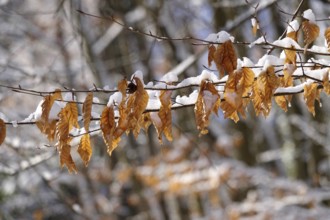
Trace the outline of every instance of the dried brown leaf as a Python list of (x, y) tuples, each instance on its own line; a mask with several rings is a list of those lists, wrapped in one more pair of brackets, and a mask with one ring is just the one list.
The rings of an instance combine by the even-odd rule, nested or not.
[(110, 156), (112, 152), (116, 146), (113, 145), (114, 135), (115, 125), (116, 127), (115, 121), (114, 110), (112, 106), (108, 107), (107, 105), (102, 112), (100, 120), (100, 125), (104, 141), (107, 146), (107, 152), (108, 152)]
[(56, 129), (57, 120), (51, 120), (51, 121), (46, 124), (45, 124), (40, 121), (36, 121), (36, 124), (39, 129), (43, 133), (47, 135), (47, 139), (50, 141), (53, 141), (55, 137)]
[(63, 108), (60, 112), (59, 115), (59, 119), (56, 125), (56, 135), (59, 142), (59, 145), (58, 145), (61, 149), (62, 145), (69, 143), (69, 130), (70, 132), (69, 125), (69, 118), (67, 108)]
[(304, 35), (304, 40), (306, 47), (305, 45), (306, 49), (319, 35), (320, 29), (317, 24), (314, 23), (307, 20), (304, 20), (302, 24), (302, 28)]
[(71, 146), (68, 144), (64, 144), (61, 148), (60, 152), (59, 150), (60, 156), (60, 164), (63, 169), (64, 164), (65, 165), (66, 165), (70, 173), (75, 172), (73, 173), (77, 173), (77, 169), (73, 160), (71, 156), (70, 150), (71, 152)]
[(330, 51), (330, 27), (328, 27), (325, 31), (324, 36), (326, 40), (328, 49), (329, 53)]
[(292, 39), (297, 42), (298, 38), (298, 32), (294, 31), (292, 31), (288, 33), (287, 32), (286, 37), (287, 37)]
[(310, 84), (305, 84), (304, 87), (304, 98), (309, 111), (311, 112), (314, 117), (315, 115), (315, 100), (319, 100), (320, 91), (319, 93), (318, 88), (318, 84), (316, 83), (312, 83)]
[(151, 117), (149, 112), (145, 113), (143, 113), (142, 117), (140, 119), (139, 123), (140, 127), (146, 131), (147, 131), (149, 127), (152, 123)]
[(47, 125), (50, 112), (53, 105), (56, 100), (61, 100), (62, 98), (60, 89), (56, 89), (54, 93), (54, 94), (44, 97), (44, 100), (42, 104), (42, 108), (41, 123), (42, 121), (45, 125), (46, 123)]
[(242, 107), (243, 102), (242, 101), (242, 96), (237, 94), (235, 91), (226, 91), (224, 95), (224, 99), (226, 99), (220, 103), (220, 107), (223, 111), (224, 114), (224, 118), (229, 118), (236, 122), (239, 121), (238, 112)]
[(53, 105), (56, 100), (61, 100), (62, 98), (61, 93), (59, 89), (56, 89), (54, 93), (54, 94), (46, 96), (43, 101), (41, 106), (42, 108), (42, 112), (41, 117), (37, 122), (36, 120), (36, 124), (40, 131), (44, 134), (46, 134), (49, 141), (53, 141), (55, 134), (55, 128), (56, 120), (53, 120), (49, 121), (49, 115)]
[(219, 102), (220, 97), (217, 90), (213, 84), (213, 83), (209, 81), (204, 80), (201, 82), (199, 94), (196, 102), (195, 105), (194, 112), (195, 110), (195, 118), (197, 126), (197, 128), (200, 132), (200, 136), (201, 135), (208, 133), (208, 130), (206, 129), (209, 124), (209, 118), (212, 111), (216, 111), (219, 106)]
[[(293, 64), (286, 64), (284, 67), (283, 71), (284, 75), (283, 77), (279, 78), (279, 87), (289, 87), (293, 86), (293, 79), (292, 74), (296, 68), (297, 67)], [(281, 107), (286, 113), (288, 109), (288, 105), (291, 101), (292, 97), (292, 95), (284, 95), (282, 96), (277, 96), (275, 97), (275, 101), (279, 107)]]
[(241, 76), (237, 86), (237, 92), (242, 95), (242, 97), (248, 96), (248, 95), (250, 92), (251, 91), (254, 80), (255, 74), (254, 76), (254, 72), (249, 68), (245, 67), (241, 69)]
[(67, 103), (64, 109), (66, 109), (67, 113), (68, 120), (69, 124), (69, 132), (73, 127), (78, 128), (79, 128), (78, 119), (78, 111), (77, 104), (73, 102), (69, 102), (71, 103)]
[(266, 112), (263, 106), (263, 100), (262, 94), (260, 89), (259, 88), (257, 80), (253, 85), (252, 88), (252, 95), (251, 97), (255, 112), (257, 116), (261, 114), (259, 113), (263, 113), (264, 115), (268, 115), (267, 110)]
[(90, 141), (90, 136), (87, 132), (87, 134), (85, 134), (81, 137), (78, 149), (77, 150), (79, 154), (85, 165), (86, 166), (87, 166), (90, 160), (92, 153), (92, 149)]
[[(292, 64), (296, 65), (296, 51), (294, 50), (289, 50), (288, 49), (284, 50), (284, 52), (286, 57), (285, 59), (285, 63)], [(292, 46), (290, 47), (294, 49), (294, 46)]]
[(127, 118), (128, 122), (129, 130), (133, 131), (134, 136), (137, 137), (138, 133), (139, 133), (140, 129), (139, 121), (148, 104), (149, 98), (148, 94), (144, 88), (144, 86), (140, 79), (136, 77), (134, 77), (134, 82), (135, 80), (137, 88), (136, 90), (132, 95), (131, 93), (129, 99), (128, 97), (127, 106), (128, 115)]
[(259, 23), (257, 19), (255, 18), (251, 18), (255, 20), (254, 21), (252, 24), (252, 32), (255, 37), (257, 33), (257, 31), (259, 28)]
[(235, 71), (229, 76), (225, 87), (224, 98), (225, 100), (220, 103), (220, 106), (224, 113), (224, 118), (230, 118), (236, 122), (239, 120), (238, 113), (245, 117), (245, 110), (248, 103), (248, 99), (242, 97), (247, 97), (251, 91), (254, 80), (254, 75), (253, 71), (249, 68), (244, 68)]
[(330, 95), (330, 90), (329, 75), (330, 71), (329, 69), (328, 73), (325, 74), (323, 78), (323, 88), (324, 92), (328, 95)]
[(208, 48), (208, 66), (210, 67), (214, 59), (214, 55), (216, 50), (216, 47), (214, 45), (210, 45)]
[(256, 89), (258, 89), (260, 93), (261, 96), (263, 112), (264, 116), (268, 115), (270, 111), (272, 102), (272, 98), (275, 90), (277, 89), (280, 84), (280, 82), (279, 78), (275, 75), (275, 71), (273, 66), (269, 66), (266, 70), (261, 72), (257, 80), (257, 85)]
[(281, 107), (286, 113), (288, 109), (287, 106), (287, 101), (285, 96), (276, 96), (275, 99), (275, 101), (279, 107)]
[(225, 74), (225, 73), (230, 74), (236, 69), (237, 65), (237, 58), (233, 43), (229, 40), (220, 45), (218, 45), (217, 49), (214, 54), (214, 61), (219, 72), (219, 75), (221, 79)]
[(89, 131), (89, 127), (91, 119), (92, 106), (93, 102), (93, 93), (91, 92), (89, 92), (85, 99), (84, 103), (83, 104), (82, 113), (83, 111), (83, 117), (84, 127), (87, 133)]
[(171, 97), (172, 91), (167, 91), (163, 90), (160, 94), (160, 99), (161, 105), (158, 115), (161, 120), (162, 124), (162, 126), (158, 132), (158, 138), (161, 139), (161, 134), (164, 133), (165, 137), (170, 141), (172, 141), (172, 122), (171, 105), (172, 107)]
[(118, 90), (121, 92), (122, 96), (122, 102), (120, 103), (125, 103), (126, 99), (126, 95), (127, 87), (128, 83), (127, 85), (127, 81), (128, 80), (125, 79), (121, 80), (118, 84)]
[(203, 99), (202, 94), (200, 89), (200, 91), (197, 100), (195, 104), (195, 108), (194, 109), (195, 113), (195, 117), (197, 128), (200, 132), (200, 134), (207, 134), (208, 132), (209, 131), (205, 128), (206, 126), (204, 124), (204, 115), (205, 115), (203, 107)]
[(0, 117), (0, 145), (4, 142), (6, 135), (6, 125), (2, 119)]

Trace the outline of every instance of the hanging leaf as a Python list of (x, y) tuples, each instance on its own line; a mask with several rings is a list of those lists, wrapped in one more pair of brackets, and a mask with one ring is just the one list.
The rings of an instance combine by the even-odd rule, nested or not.
[[(286, 64), (284, 67), (283, 71), (284, 75), (283, 77), (279, 78), (279, 87), (289, 87), (293, 86), (293, 79), (292, 74), (296, 68), (295, 65), (291, 64)], [(283, 95), (281, 96), (275, 96), (275, 101), (279, 107), (286, 112), (287, 112), (288, 108), (288, 103), (290, 103), (292, 98), (292, 95)]]
[(213, 44), (209, 46), (208, 49), (208, 66), (210, 67), (212, 63), (214, 60), (214, 55), (216, 51), (216, 48)]
[(273, 66), (269, 66), (267, 69), (260, 74), (257, 80), (258, 86), (259, 90), (260, 89), (262, 96), (263, 104), (264, 104), (267, 115), (264, 116), (267, 116), (270, 111), (271, 107), (271, 100), (273, 96), (275, 89), (277, 89), (279, 85), (279, 79), (275, 74), (274, 68)]
[(250, 92), (251, 91), (255, 76), (253, 71), (249, 68), (245, 67), (243, 67), (239, 73), (237, 73), (241, 75), (237, 87), (238, 94), (241, 94), (242, 96), (243, 97), (248, 96), (248, 95)]
[(197, 128), (200, 132), (200, 136), (208, 133), (208, 130), (206, 129), (209, 124), (209, 117), (212, 111), (215, 111), (215, 108), (214, 108), (218, 101), (219, 101), (220, 97), (217, 90), (213, 84), (213, 83), (209, 81), (203, 80), (200, 85), (200, 89), (197, 100), (195, 104), (195, 108), (194, 108), (197, 127)]
[(225, 101), (222, 101), (220, 104), (221, 109), (222, 109), (224, 114), (224, 118), (228, 118), (233, 120), (234, 122), (238, 122), (239, 120), (237, 109), (241, 109), (242, 103), (242, 97), (237, 95), (237, 93), (235, 92), (226, 92), (224, 96)]
[(42, 104), (42, 108), (41, 123), (42, 121), (45, 125), (46, 123), (47, 125), (50, 112), (53, 105), (56, 100), (61, 100), (62, 98), (60, 89), (56, 89), (54, 93), (54, 94), (44, 97), (44, 100)]
[(73, 160), (71, 156), (70, 150), (71, 152), (71, 146), (68, 144), (64, 144), (61, 148), (60, 152), (59, 150), (60, 156), (60, 164), (62, 169), (64, 165), (66, 165), (70, 173), (75, 172), (73, 173), (77, 173), (77, 169)]
[(118, 107), (119, 115), (118, 125), (116, 127), (114, 131), (114, 137), (115, 141), (117, 138), (118, 140), (114, 142), (117, 142), (117, 144), (120, 140), (121, 135), (128, 129), (128, 116), (129, 110), (127, 107), (127, 97), (126, 93), (128, 85), (126, 79), (122, 79), (118, 84), (118, 89), (121, 93), (122, 94), (122, 98), (121, 102)]
[(255, 17), (251, 19), (252, 27), (252, 32), (255, 37), (257, 33), (257, 31), (259, 28), (259, 22), (258, 21)]
[(319, 99), (319, 97), (320, 93), (318, 89), (318, 84), (316, 83), (312, 83), (308, 84), (305, 84), (304, 87), (304, 98), (309, 111), (311, 112), (314, 117), (315, 115), (315, 100), (321, 101)]
[(330, 95), (330, 87), (329, 78), (330, 68), (329, 71), (324, 75), (323, 80), (323, 88), (324, 92), (328, 95)]
[(136, 77), (132, 78), (135, 82), (137, 87), (136, 91), (132, 94), (130, 96), (128, 99), (127, 103), (128, 117), (127, 115), (128, 126), (129, 130), (133, 131), (134, 136), (137, 137), (138, 134), (140, 130), (139, 120), (141, 117), (147, 106), (149, 98), (148, 93), (145, 91), (144, 86), (140, 79)]
[(56, 129), (57, 120), (53, 120), (51, 121), (47, 124), (45, 124), (40, 121), (36, 121), (36, 124), (39, 129), (42, 133), (47, 135), (47, 139), (50, 141), (53, 141), (55, 137)]
[(208, 132), (206, 128), (205, 130), (204, 120), (205, 114), (204, 112), (202, 92), (201, 91), (203, 90), (200, 90), (197, 100), (195, 104), (195, 109), (194, 107), (195, 114), (195, 118), (197, 126), (197, 128), (200, 132), (200, 136), (202, 134), (207, 134)]
[(287, 107), (287, 101), (284, 95), (282, 96), (277, 96), (275, 97), (275, 101), (280, 108), (284, 111), (287, 112), (288, 108)]
[(69, 138), (70, 125), (69, 120), (69, 116), (68, 107), (67, 109), (66, 107), (62, 109), (59, 114), (59, 119), (56, 125), (56, 134), (59, 144), (58, 142), (58, 146), (60, 149), (63, 145), (68, 143), (70, 139)]
[(217, 49), (214, 53), (214, 61), (219, 72), (219, 75), (221, 79), (225, 74), (225, 73), (230, 74), (236, 69), (237, 65), (237, 58), (233, 43), (229, 40), (220, 45), (218, 45)]
[(0, 145), (4, 142), (6, 135), (6, 125), (2, 119), (0, 117)]
[(263, 98), (261, 93), (261, 89), (260, 91), (257, 80), (253, 85), (252, 88), (252, 95), (251, 97), (255, 112), (255, 113), (257, 116), (261, 114), (259, 113), (263, 113), (263, 115), (268, 115), (267, 111), (268, 110), (264, 109), (263, 102)]
[(162, 90), (160, 94), (160, 99), (161, 105), (158, 115), (161, 121), (161, 127), (159, 128), (156, 127), (158, 134), (158, 138), (162, 143), (161, 139), (162, 137), (161, 136), (163, 132), (165, 136), (169, 141), (172, 141), (172, 122), (171, 105), (172, 107), (171, 97), (172, 91), (170, 91)]
[[(115, 120), (114, 111), (112, 106), (108, 107), (107, 105), (102, 112), (100, 120), (100, 125), (104, 141), (107, 146), (107, 152), (108, 152), (110, 156), (112, 152), (116, 146), (115, 146), (113, 142), (114, 136), (113, 138), (115, 127)], [(119, 141), (118, 139), (117, 144)]]
[(59, 89), (56, 89), (54, 93), (51, 95), (45, 96), (43, 102), (41, 106), (42, 108), (42, 112), (40, 120), (36, 121), (36, 124), (40, 131), (44, 134), (46, 134), (49, 141), (53, 141), (55, 136), (56, 126), (56, 120), (53, 120), (49, 121), (49, 115), (53, 105), (56, 100), (60, 100), (62, 99), (61, 92)]
[(78, 119), (78, 111), (77, 104), (73, 102), (69, 102), (71, 103), (67, 103), (64, 109), (67, 111), (67, 115), (69, 124), (69, 132), (73, 127), (78, 128), (79, 128)]
[(304, 35), (305, 48), (307, 48), (319, 35), (320, 29), (317, 24), (314, 23), (307, 20), (304, 20), (302, 24), (302, 28)]
[(298, 38), (298, 32), (294, 31), (292, 31), (288, 33), (287, 32), (286, 37), (287, 37), (292, 39), (297, 42)]
[(253, 71), (249, 68), (244, 67), (244, 68), (234, 71), (228, 78), (225, 88), (224, 97), (224, 101), (221, 102), (220, 106), (224, 113), (224, 117), (232, 119), (236, 122), (239, 120), (238, 113), (245, 117), (245, 110), (249, 100), (245, 101), (244, 102), (244, 98), (248, 97), (251, 91), (254, 80), (254, 75)]
[(151, 117), (149, 112), (145, 113), (143, 113), (142, 117), (140, 119), (139, 123), (140, 127), (146, 131), (147, 131), (149, 127), (152, 123)]
[[(290, 50), (286, 49), (284, 50), (285, 56), (285, 63), (292, 64), (296, 65), (296, 51), (294, 50)], [(290, 47), (293, 49), (295, 49), (295, 47), (293, 46)]]
[(92, 106), (93, 102), (93, 93), (91, 92), (89, 92), (84, 101), (82, 110), (83, 114), (84, 127), (87, 133), (89, 131), (89, 127), (91, 119)]
[(328, 27), (325, 31), (324, 36), (327, 43), (328, 50), (330, 53), (330, 27)]
[(122, 96), (122, 100), (121, 104), (122, 103), (124, 102), (125, 104), (126, 97), (127, 85), (128, 87), (127, 81), (128, 80), (125, 79), (121, 80), (118, 84), (118, 90), (121, 92)]
[(80, 140), (79, 146), (77, 150), (79, 154), (85, 165), (86, 166), (87, 166), (90, 160), (92, 153), (92, 149), (90, 141), (90, 136), (87, 132), (87, 134), (84, 134)]

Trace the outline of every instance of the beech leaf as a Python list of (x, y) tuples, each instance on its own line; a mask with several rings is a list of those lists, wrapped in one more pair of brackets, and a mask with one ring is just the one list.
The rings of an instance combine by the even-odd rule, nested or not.
[(85, 165), (86, 166), (87, 166), (90, 160), (92, 153), (92, 149), (90, 141), (90, 136), (87, 132), (87, 134), (84, 134), (80, 140), (79, 146), (77, 150), (79, 154)]
[(220, 79), (221, 78), (226, 74), (224, 73), (230, 74), (236, 69), (237, 65), (237, 58), (233, 43), (229, 40), (223, 43), (224, 44), (219, 45), (214, 53), (214, 61), (219, 72)]
[(71, 156), (70, 150), (71, 152), (71, 146), (69, 144), (65, 144), (61, 147), (60, 154), (60, 164), (63, 169), (64, 164), (65, 165), (66, 165), (70, 173), (75, 172), (73, 173), (77, 173), (77, 169), (73, 160)]
[(82, 112), (83, 110), (83, 115), (84, 127), (87, 133), (89, 131), (89, 127), (91, 118), (92, 107), (93, 101), (93, 93), (91, 92), (89, 92), (85, 99), (84, 104), (83, 102), (83, 107)]
[(302, 28), (304, 35), (304, 40), (306, 47), (305, 45), (306, 49), (319, 35), (320, 29), (317, 24), (314, 23), (307, 20), (304, 20), (302, 24)]
[(0, 145), (4, 142), (6, 135), (6, 125), (2, 119), (0, 117)]
[(318, 100), (319, 102), (319, 98), (320, 92), (318, 90), (318, 84), (316, 83), (313, 83), (309, 84), (305, 84), (304, 87), (304, 98), (309, 111), (311, 112), (314, 117), (315, 115), (315, 100)]

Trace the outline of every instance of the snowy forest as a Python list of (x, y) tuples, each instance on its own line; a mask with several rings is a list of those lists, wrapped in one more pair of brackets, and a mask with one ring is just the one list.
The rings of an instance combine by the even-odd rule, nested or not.
[(196, 220), (298, 219), (305, 220), (330, 219), (330, 116), (325, 112), (330, 112), (330, 0), (201, 0), (191, 1), (169, 0), (58, 0), (0, 0), (0, 215), (0, 220), (84, 219), (171, 220), (189, 219)]

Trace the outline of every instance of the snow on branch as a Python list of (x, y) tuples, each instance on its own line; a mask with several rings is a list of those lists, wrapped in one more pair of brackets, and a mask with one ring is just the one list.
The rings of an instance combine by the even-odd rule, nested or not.
[[(159, 141), (162, 142), (163, 137), (172, 141), (172, 117), (171, 112), (181, 108), (194, 107), (196, 126), (201, 136), (208, 133), (209, 117), (222, 111), (225, 118), (230, 118), (236, 122), (245, 118), (248, 104), (252, 104), (257, 115), (268, 116), (273, 106), (274, 101), (282, 110), (287, 111), (291, 101), (292, 95), (302, 93), (308, 110), (315, 116), (315, 101), (320, 101), (320, 92), (330, 93), (330, 85), (329, 81), (330, 63), (328, 59), (320, 59), (319, 56), (330, 57), (329, 48), (314, 45), (308, 48), (319, 36), (320, 31), (315, 17), (312, 11), (307, 10), (303, 14), (304, 19), (301, 24), (295, 19), (297, 11), (288, 26), (283, 37), (273, 42), (268, 41), (265, 34), (253, 42), (237, 42), (234, 37), (225, 31), (210, 34), (204, 39), (192, 37), (172, 38), (160, 36), (129, 27), (112, 17), (102, 17), (78, 11), (83, 15), (112, 21), (128, 31), (163, 41), (190, 41), (194, 44), (204, 45), (208, 52), (208, 66), (197, 76), (181, 79), (179, 73), (193, 62), (193, 57), (166, 74), (159, 80), (145, 83), (142, 72), (138, 71), (133, 74), (130, 80), (124, 79), (118, 82), (117, 88), (99, 88), (95, 85), (87, 90), (78, 90), (70, 88), (57, 89), (50, 91), (42, 91), (6, 85), (0, 86), (18, 93), (43, 97), (35, 111), (22, 121), (9, 122), (5, 117), (0, 117), (0, 145), (4, 140), (6, 132), (6, 125), (28, 125), (35, 124), (50, 141), (57, 140), (56, 146), (60, 154), (61, 166), (67, 166), (70, 172), (76, 172), (76, 167), (70, 153), (71, 146), (75, 144), (79, 145), (78, 152), (86, 166), (90, 159), (92, 152), (90, 136), (101, 133), (109, 154), (117, 147), (123, 134), (132, 133), (136, 138), (142, 130), (147, 130), (152, 123), (157, 130)], [(241, 46), (259, 46), (269, 51), (255, 63), (248, 58), (238, 58), (235, 47)], [(109, 94), (108, 103), (99, 102), (97, 95), (101, 93)], [(84, 100), (77, 100), (76, 96), (79, 92), (86, 95)], [(304, 42), (299, 42), (297, 36), (301, 31), (304, 35)], [(329, 30), (324, 33), (325, 42), (329, 45)], [(270, 54), (274, 49), (282, 51), (280, 56)], [(314, 56), (305, 62), (305, 53)], [(95, 106), (102, 106), (102, 113), (96, 110)], [(78, 105), (82, 105), (82, 111), (79, 110)]]

